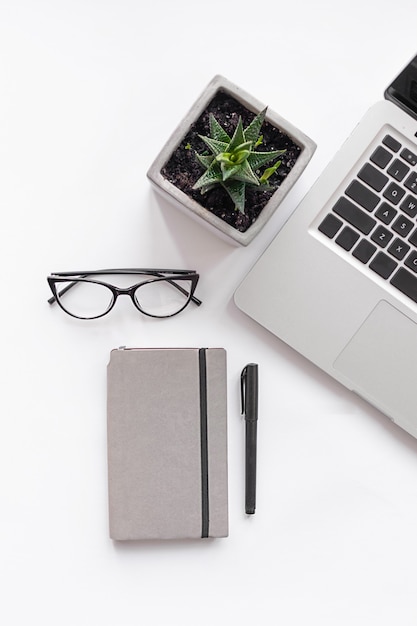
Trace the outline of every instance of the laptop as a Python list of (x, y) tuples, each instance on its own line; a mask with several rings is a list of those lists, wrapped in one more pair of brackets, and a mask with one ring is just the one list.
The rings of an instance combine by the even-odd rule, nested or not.
[(417, 398), (415, 390), (417, 382), (417, 55), (401, 72), (385, 92), (385, 99), (377, 103), (369, 110), (237, 289), (234, 296), (236, 305), (245, 313), (345, 386), (369, 402), (411, 435), (417, 438)]

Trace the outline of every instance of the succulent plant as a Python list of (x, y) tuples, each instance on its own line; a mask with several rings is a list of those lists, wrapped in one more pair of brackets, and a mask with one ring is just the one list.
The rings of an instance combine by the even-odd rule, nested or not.
[(237, 210), (245, 213), (245, 190), (248, 185), (260, 191), (273, 189), (268, 180), (281, 164), (281, 160), (276, 161), (272, 166), (260, 173), (260, 168), (283, 154), (286, 150), (278, 150), (267, 152), (258, 151), (255, 149), (262, 144), (262, 136), (260, 131), (266, 115), (267, 107), (252, 120), (252, 121), (244, 130), (241, 116), (231, 138), (216, 119), (212, 113), (209, 118), (210, 137), (199, 135), (211, 153), (200, 154), (196, 153), (197, 160), (206, 170), (194, 185), (192, 189), (200, 189), (203, 194), (217, 185), (221, 185), (230, 196)]

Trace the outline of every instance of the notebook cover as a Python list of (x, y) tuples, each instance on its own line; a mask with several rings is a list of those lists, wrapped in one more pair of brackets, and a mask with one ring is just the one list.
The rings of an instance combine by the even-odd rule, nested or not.
[(227, 425), (226, 370), (226, 351), (221, 348), (195, 349), (191, 348), (175, 349), (118, 349), (111, 352), (107, 375), (108, 465), (110, 535), (113, 540), (164, 539), (214, 537), (226, 537), (228, 533)]

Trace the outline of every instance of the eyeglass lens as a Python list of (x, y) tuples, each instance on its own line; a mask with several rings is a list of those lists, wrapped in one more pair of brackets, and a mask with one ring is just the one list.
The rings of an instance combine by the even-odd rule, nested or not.
[[(126, 275), (113, 277), (119, 288), (128, 288), (138, 282), (143, 282), (150, 278), (151, 282), (139, 285), (134, 292), (134, 302), (139, 309), (146, 314), (157, 317), (165, 317), (173, 315), (179, 312), (189, 303), (192, 287), (192, 281), (188, 279), (175, 279), (155, 280), (154, 276), (143, 275), (139, 276)], [(87, 280), (79, 281), (63, 294), (59, 295), (66, 287), (74, 283), (74, 279), (56, 283), (57, 298), (62, 308), (71, 315), (84, 319), (92, 319), (104, 315), (113, 306), (115, 297), (110, 287), (94, 282), (95, 280), (109, 282), (109, 276), (101, 275), (95, 275), (91, 281)]]
[(114, 301), (114, 296), (112, 291), (103, 285), (92, 282), (87, 282), (79, 281), (69, 289), (66, 293), (59, 295), (67, 286), (72, 285), (74, 281), (70, 280), (56, 283), (56, 288), (58, 296), (57, 299), (62, 308), (68, 313), (73, 316), (85, 319), (91, 319), (105, 314), (110, 308)]
[(190, 297), (192, 284), (190, 280), (180, 279), (174, 281), (168, 280), (160, 280), (144, 284), (137, 288), (134, 294), (134, 298), (136, 303), (141, 310), (150, 315), (158, 317), (164, 317), (173, 315), (182, 310), (188, 302)]

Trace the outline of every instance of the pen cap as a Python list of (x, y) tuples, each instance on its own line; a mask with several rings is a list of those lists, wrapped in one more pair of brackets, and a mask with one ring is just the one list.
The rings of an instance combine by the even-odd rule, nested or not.
[(245, 413), (246, 420), (258, 420), (258, 364), (254, 363), (249, 363), (244, 369), (241, 376), (242, 392), (242, 413)]

